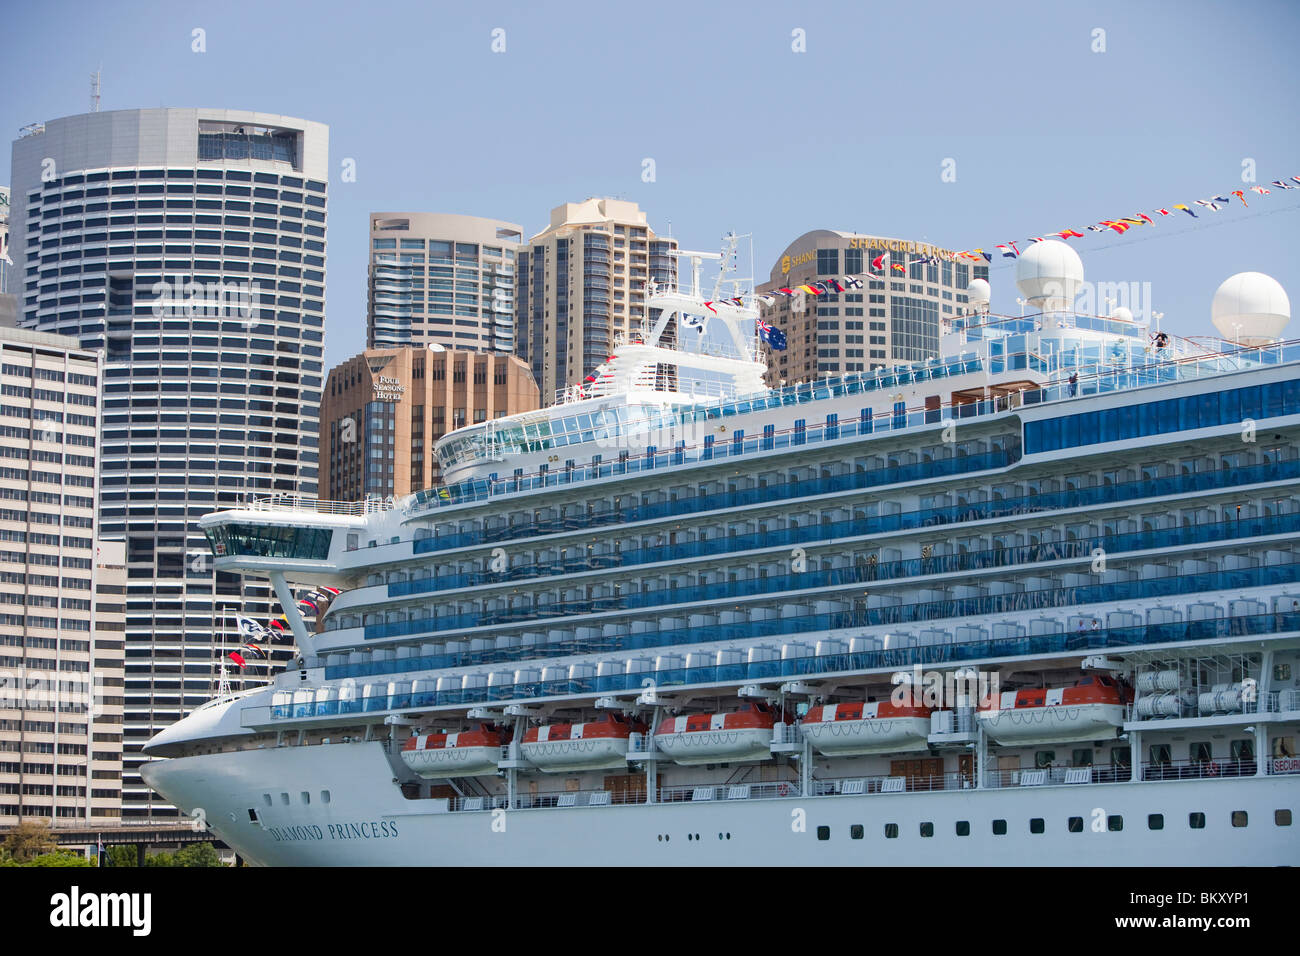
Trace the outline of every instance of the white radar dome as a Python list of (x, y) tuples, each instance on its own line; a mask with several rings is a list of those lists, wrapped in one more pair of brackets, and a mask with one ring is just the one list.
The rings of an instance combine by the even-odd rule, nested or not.
[(984, 279), (974, 279), (967, 287), (969, 304), (978, 311), (984, 311), (990, 303), (991, 290), (989, 282)]
[(435, 352), (444, 352), (445, 350), (444, 346), (435, 342), (431, 342), (427, 344), (428, 350)]
[(1047, 240), (1034, 243), (1025, 250), (1017, 260), (1016, 275), (1017, 286), (1030, 304), (1044, 311), (1063, 311), (1069, 309), (1074, 301), (1084, 278), (1083, 264), (1074, 249), (1062, 240)]
[(1223, 282), (1215, 293), (1212, 304), (1212, 321), (1224, 340), (1250, 346), (1263, 344), (1279, 339), (1290, 318), (1289, 300), (1283, 287), (1272, 277), (1258, 272), (1243, 272), (1232, 276)]
[(1124, 306), (1120, 306), (1112, 310), (1109, 317), (1128, 322), (1133, 322), (1134, 318), (1131, 310)]

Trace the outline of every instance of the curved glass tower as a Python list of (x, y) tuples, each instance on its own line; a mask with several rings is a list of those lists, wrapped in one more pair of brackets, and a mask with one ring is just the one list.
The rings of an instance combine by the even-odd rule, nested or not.
[[(100, 536), (125, 539), (127, 567), (124, 817), (166, 814), (139, 777), (140, 745), (212, 696), (216, 662), (239, 644), (236, 614), (265, 618), (274, 607), (269, 588), (213, 571), (196, 518), (255, 494), (316, 494), (323, 340), (329, 134), (325, 125), (272, 114), (232, 110), (148, 109), (85, 114), (49, 121), (13, 143), (11, 292), (18, 293), (21, 326), (78, 337), (83, 347), (104, 349)], [(263, 676), (252, 661), (244, 678)]]

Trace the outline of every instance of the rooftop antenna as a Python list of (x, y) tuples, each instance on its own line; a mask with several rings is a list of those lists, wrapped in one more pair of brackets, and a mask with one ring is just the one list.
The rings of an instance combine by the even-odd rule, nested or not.
[(101, 98), (100, 87), (102, 68), (102, 67), (91, 74), (91, 112), (98, 112)]

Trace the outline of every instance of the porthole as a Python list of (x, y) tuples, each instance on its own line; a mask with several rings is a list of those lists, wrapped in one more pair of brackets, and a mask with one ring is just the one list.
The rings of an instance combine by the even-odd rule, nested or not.
[(897, 838), (899, 835), (899, 825), (895, 823), (886, 823), (884, 826), (884, 836), (889, 839)]
[(818, 826), (816, 831), (817, 839), (820, 841), (826, 841), (830, 839), (830, 826)]
[(1231, 818), (1231, 825), (1235, 828), (1245, 828), (1248, 824), (1248, 815), (1247, 811), (1241, 810), (1232, 811)]
[(969, 821), (957, 821), (955, 825), (956, 835), (961, 837), (970, 836), (970, 825)]
[(1155, 831), (1164, 829), (1164, 818), (1162, 814), (1155, 813), (1148, 816), (1148, 825), (1149, 829)]
[(934, 836), (934, 826), (933, 822), (922, 822), (919, 827), (920, 836), (924, 838), (929, 838)]
[(1292, 811), (1289, 809), (1277, 809), (1275, 812), (1275, 825), (1280, 826), (1292, 826)]
[(1069, 818), (1068, 819), (1067, 826), (1068, 832), (1075, 833), (1080, 833), (1084, 831), (1083, 818), (1078, 816), (1074, 816)]
[(1041, 834), (1045, 832), (1045, 822), (1043, 818), (1032, 818), (1029, 822), (1029, 829), (1032, 834)]
[(854, 840), (860, 840), (864, 838), (864, 826), (860, 824), (853, 824), (850, 828), (850, 838)]
[(1189, 815), (1189, 827), (1193, 829), (1201, 829), (1205, 828), (1206, 820), (1206, 815), (1202, 812), (1191, 812)]
[(1004, 819), (996, 819), (992, 821), (992, 831), (994, 835), (1007, 835), (1007, 821)]

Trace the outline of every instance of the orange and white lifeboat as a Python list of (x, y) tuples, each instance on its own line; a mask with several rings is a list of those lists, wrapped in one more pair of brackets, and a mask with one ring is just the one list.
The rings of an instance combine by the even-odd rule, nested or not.
[(1105, 676), (1088, 676), (1073, 687), (1049, 689), (1041, 688), (1003, 692), (996, 703), (980, 710), (979, 718), (986, 733), (996, 743), (1010, 745), (1109, 739), (1117, 736), (1123, 724), (1127, 691), (1112, 678)]
[(627, 766), (626, 760), (631, 732), (645, 732), (645, 725), (631, 720), (620, 713), (611, 713), (596, 721), (584, 723), (543, 725), (528, 729), (520, 747), (524, 758), (545, 772), (564, 772), (576, 770), (609, 769)]
[(655, 747), (678, 764), (689, 765), (723, 762), (740, 762), (766, 759), (771, 756), (770, 747), (776, 715), (767, 704), (752, 703), (735, 712), (676, 716), (662, 720), (655, 734)]
[(886, 700), (881, 702), (828, 704), (811, 707), (801, 723), (802, 733), (816, 751), (829, 756), (842, 756), (920, 750), (927, 748), (931, 722), (931, 707), (902, 705)]
[(438, 779), (481, 775), (495, 773), (501, 756), (501, 747), (508, 741), (508, 735), (482, 723), (477, 729), (463, 732), (413, 736), (407, 739), (401, 755), (404, 763), (416, 774), (426, 779)]

